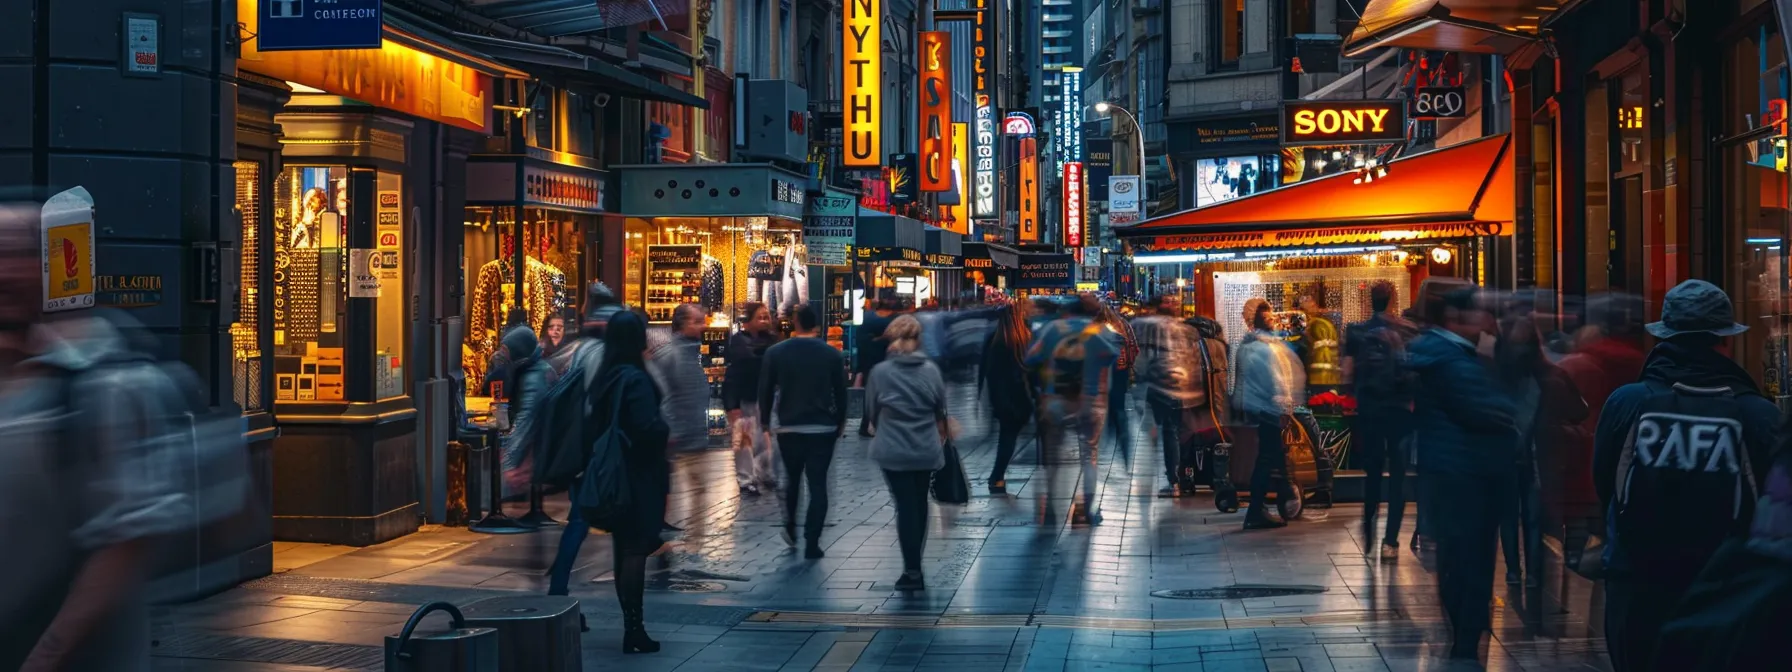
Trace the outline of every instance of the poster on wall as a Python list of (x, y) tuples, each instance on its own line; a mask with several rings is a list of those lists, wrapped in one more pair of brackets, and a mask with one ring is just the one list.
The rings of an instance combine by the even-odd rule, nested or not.
[(352, 298), (379, 298), (381, 286), (378, 266), (380, 265), (378, 250), (359, 248), (349, 249), (349, 266), (350, 282), (348, 296)]
[(1269, 189), (1276, 183), (1275, 177), (1279, 164), (1265, 165), (1259, 156), (1244, 156), (1240, 157), (1206, 158), (1196, 160), (1196, 179), (1194, 184), (1196, 207), (1203, 207), (1233, 200)]
[(43, 312), (53, 312), (87, 308), (95, 306), (94, 283), (94, 202), (88, 191), (81, 187), (74, 187), (50, 198), (41, 209)]
[(807, 263), (812, 265), (843, 266), (849, 264), (848, 247), (854, 242), (856, 227), (855, 215), (857, 203), (854, 197), (834, 192), (827, 193), (810, 199), (811, 212), (805, 219), (803, 229), (803, 241), (806, 245)]

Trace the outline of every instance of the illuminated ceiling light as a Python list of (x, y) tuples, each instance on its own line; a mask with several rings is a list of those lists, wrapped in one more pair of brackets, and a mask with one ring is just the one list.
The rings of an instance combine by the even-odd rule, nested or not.
[(1453, 254), (1448, 248), (1442, 247), (1436, 247), (1431, 250), (1431, 257), (1433, 261), (1439, 264), (1449, 264), (1453, 258)]

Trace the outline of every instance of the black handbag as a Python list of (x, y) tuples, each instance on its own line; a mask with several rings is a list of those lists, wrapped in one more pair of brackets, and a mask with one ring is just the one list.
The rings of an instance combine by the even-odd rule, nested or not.
[(618, 423), (622, 394), (621, 389), (612, 389), (612, 400), (604, 431), (592, 445), (591, 456), (575, 494), (575, 501), (585, 522), (591, 527), (614, 532), (623, 522), (632, 507), (631, 491), (624, 453), (628, 440)]
[(932, 492), (935, 500), (943, 504), (963, 505), (968, 503), (970, 498), (970, 484), (954, 442), (948, 441), (943, 445), (944, 464), (934, 472), (932, 479)]

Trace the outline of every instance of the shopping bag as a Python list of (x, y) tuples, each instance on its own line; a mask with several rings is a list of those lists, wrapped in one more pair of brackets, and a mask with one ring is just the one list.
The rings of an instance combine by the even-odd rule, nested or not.
[(967, 504), (970, 497), (970, 485), (954, 442), (948, 441), (943, 446), (945, 460), (944, 465), (934, 472), (932, 479), (932, 490), (935, 500), (944, 504)]

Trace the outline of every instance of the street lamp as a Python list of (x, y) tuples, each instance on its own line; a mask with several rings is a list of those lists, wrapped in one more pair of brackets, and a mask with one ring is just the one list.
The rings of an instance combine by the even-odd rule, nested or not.
[(1124, 115), (1134, 125), (1134, 133), (1137, 140), (1137, 173), (1142, 184), (1144, 182), (1145, 170), (1144, 143), (1142, 126), (1133, 114), (1121, 106), (1105, 101), (1094, 104), (1094, 109), (1100, 114), (1109, 114), (1113, 111), (1117, 111)]

